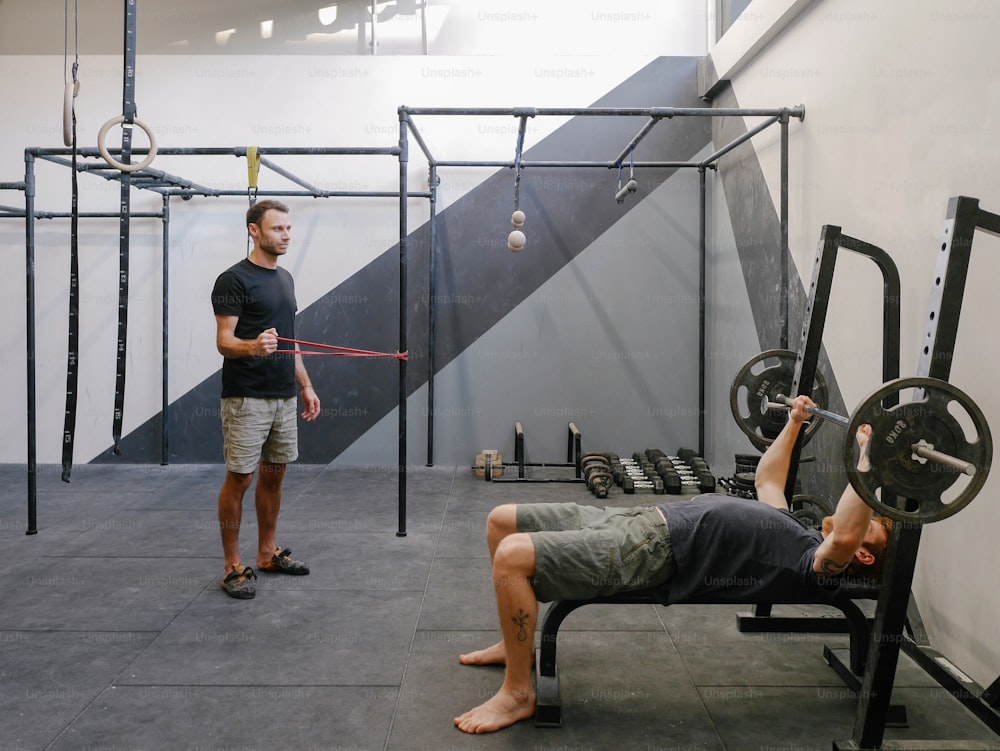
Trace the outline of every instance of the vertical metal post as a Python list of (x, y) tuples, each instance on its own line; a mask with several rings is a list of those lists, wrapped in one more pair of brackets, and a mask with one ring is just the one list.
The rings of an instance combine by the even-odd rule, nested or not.
[(790, 283), (790, 273), (789, 269), (790, 255), (788, 225), (789, 212), (788, 207), (789, 179), (788, 154), (788, 131), (789, 117), (786, 111), (779, 118), (780, 128), (780, 221), (781, 247), (780, 270), (781, 279), (780, 314), (780, 339), (779, 348), (788, 349), (790, 321), (789, 301)]
[(430, 213), (428, 281), (428, 357), (427, 390), (427, 453), (426, 466), (433, 466), (434, 434), (434, 382), (436, 363), (435, 357), (436, 341), (436, 212), (437, 175), (436, 164), (429, 167)]
[[(792, 387), (793, 393), (812, 396), (813, 385), (817, 374), (823, 335), (841, 236), (841, 227), (826, 224), (822, 229), (818, 247), (818, 254), (814, 263), (812, 280), (804, 317)], [(794, 491), (804, 434), (800, 433), (792, 451), (790, 466), (785, 488), (785, 495), (790, 504)], [(785, 294), (782, 300), (788, 300)]]
[(26, 258), (25, 262), (26, 280), (26, 339), (27, 355), (26, 359), (27, 448), (27, 510), (28, 520), (26, 534), (31, 535), (37, 534), (37, 473), (36, 389), (35, 373), (36, 351), (35, 310), (35, 287), (34, 282), (35, 260), (34, 201), (35, 196), (34, 163), (34, 155), (25, 150), (25, 208)]
[(698, 169), (699, 175), (699, 359), (698, 394), (698, 454), (703, 457), (705, 453), (706, 372), (706, 307), (707, 285), (707, 247), (706, 230), (707, 224), (706, 167), (700, 165)]
[(161, 465), (165, 466), (169, 464), (169, 400), (168, 385), (169, 363), (169, 195), (165, 194), (162, 197), (162, 304), (162, 335), (161, 394)]
[[(408, 129), (406, 113), (400, 110), (399, 157), (399, 232), (399, 352), (407, 352), (407, 242), (408, 226), (407, 207)], [(397, 536), (406, 536), (406, 450), (407, 428), (406, 414), (407, 392), (407, 359), (400, 359), (398, 381), (398, 464), (397, 468), (398, 488), (398, 525)]]
[[(852, 740), (857, 748), (880, 748), (883, 741), (886, 717), (897, 666), (903, 631), (922, 530), (922, 525), (896, 522), (892, 531), (877, 606), (870, 650)], [(959, 196), (950, 200), (935, 270), (925, 336), (921, 346), (916, 375), (948, 381), (950, 374), (978, 214), (978, 200)]]

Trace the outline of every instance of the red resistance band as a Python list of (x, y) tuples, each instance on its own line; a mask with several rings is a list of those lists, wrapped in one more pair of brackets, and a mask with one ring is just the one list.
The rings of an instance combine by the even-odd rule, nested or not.
[(275, 354), (294, 354), (306, 356), (337, 356), (383, 358), (388, 358), (402, 360), (408, 360), (408, 352), (385, 353), (339, 346), (323, 344), (281, 337), (276, 337), (278, 341), (298, 345), (313, 347), (328, 351), (319, 352), (303, 351), (298, 349), (286, 350), (276, 350)]

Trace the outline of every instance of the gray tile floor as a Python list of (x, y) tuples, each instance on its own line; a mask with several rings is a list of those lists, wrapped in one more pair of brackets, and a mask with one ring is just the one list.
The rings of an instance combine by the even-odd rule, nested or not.
[[(219, 588), (221, 561), (215, 512), (220, 466), (81, 465), (65, 485), (56, 466), (38, 471), (38, 535), (27, 535), (26, 467), (2, 464), (0, 473), (0, 714), (0, 750), (215, 750), (444, 751), (453, 749), (802, 751), (824, 749), (852, 734), (855, 700), (822, 659), (822, 644), (845, 648), (847, 637), (797, 634), (740, 634), (734, 614), (747, 608), (716, 606), (588, 606), (567, 618), (559, 640), (565, 727), (539, 730), (528, 722), (489, 736), (466, 736), (452, 727), (452, 717), (491, 695), (501, 681), (498, 669), (459, 666), (456, 654), (494, 641), (496, 629), (483, 527), (488, 510), (498, 503), (531, 499), (593, 501), (580, 484), (485, 483), (466, 468), (413, 468), (407, 475), (407, 536), (399, 537), (395, 471), (295, 465), (288, 472), (278, 539), (313, 567), (309, 577), (261, 576), (255, 601), (232, 601)], [(903, 657), (893, 698), (907, 705), (911, 728), (887, 731), (887, 739), (995, 740), (991, 733)], [(252, 559), (256, 524), (248, 497), (241, 540), (247, 561)]]

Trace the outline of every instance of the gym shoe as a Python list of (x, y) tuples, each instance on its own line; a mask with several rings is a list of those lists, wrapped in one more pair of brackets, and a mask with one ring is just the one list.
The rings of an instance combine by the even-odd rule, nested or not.
[(273, 573), (282, 573), (292, 575), (306, 575), (310, 573), (310, 569), (304, 562), (291, 560), (291, 549), (285, 548), (275, 553), (272, 557), (270, 562), (258, 568), (262, 571)]
[(234, 570), (223, 579), (221, 585), (228, 595), (237, 599), (253, 599), (256, 593), (255, 586), (252, 581), (257, 578), (252, 568), (244, 567), (241, 572)]

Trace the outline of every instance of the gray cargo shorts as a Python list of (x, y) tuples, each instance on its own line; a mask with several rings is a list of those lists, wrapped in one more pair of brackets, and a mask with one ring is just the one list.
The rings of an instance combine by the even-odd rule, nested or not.
[(250, 474), (255, 472), (260, 460), (283, 465), (297, 460), (297, 398), (269, 398), (233, 397), (222, 399), (221, 414), (224, 443), (224, 457), (228, 471), (240, 474)]
[(669, 531), (661, 513), (656, 507), (601, 508), (573, 503), (518, 504), (516, 514), (518, 532), (529, 533), (534, 545), (536, 562), (533, 587), (538, 600), (544, 602), (562, 599), (590, 599), (626, 591), (652, 588), (669, 581), (676, 571)]

